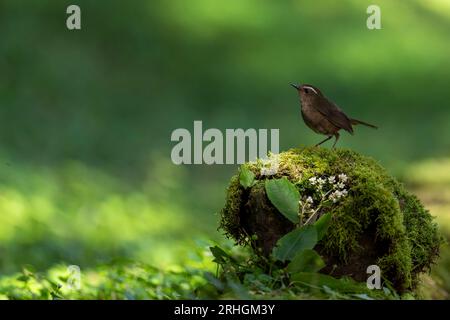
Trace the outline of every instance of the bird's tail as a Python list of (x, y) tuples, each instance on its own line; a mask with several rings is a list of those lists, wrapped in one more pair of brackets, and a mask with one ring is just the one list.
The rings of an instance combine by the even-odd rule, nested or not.
[(378, 127), (374, 125), (367, 123), (366, 122), (354, 119), (351, 119), (351, 124), (354, 125), (360, 124), (376, 129), (378, 129)]

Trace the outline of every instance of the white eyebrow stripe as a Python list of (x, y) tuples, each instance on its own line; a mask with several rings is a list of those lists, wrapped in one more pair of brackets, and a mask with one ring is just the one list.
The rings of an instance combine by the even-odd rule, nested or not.
[(304, 88), (307, 88), (313, 91), (317, 94), (319, 93), (312, 87), (310, 86), (304, 86)]

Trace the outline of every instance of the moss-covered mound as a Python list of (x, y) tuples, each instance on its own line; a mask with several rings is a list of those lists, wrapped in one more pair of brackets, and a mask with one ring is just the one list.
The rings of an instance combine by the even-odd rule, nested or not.
[[(386, 173), (384, 169), (372, 159), (349, 150), (331, 150), (323, 148), (307, 148), (305, 149), (293, 149), (271, 157), (269, 163), (260, 160), (243, 165), (255, 174), (256, 182), (249, 188), (245, 188), (240, 184), (239, 174), (232, 177), (227, 193), (226, 203), (221, 212), (221, 227), (227, 235), (243, 245), (251, 245), (258, 254), (268, 255), (280, 237), (292, 230), (296, 226), (281, 214), (272, 204), (267, 197), (264, 186), (264, 180), (285, 177), (297, 186), (303, 197), (308, 196), (308, 189), (303, 187), (311, 179), (333, 177), (346, 174), (347, 194), (341, 200), (328, 206), (325, 210), (332, 213), (332, 223), (326, 235), (315, 248), (323, 257), (327, 266), (320, 271), (337, 277), (345, 275), (364, 282), (368, 276), (366, 272), (369, 265), (378, 265), (381, 269), (382, 277), (400, 291), (413, 289), (417, 283), (419, 274), (428, 270), (438, 256), (440, 245), (442, 241), (432, 217), (415, 196), (406, 191), (402, 184)], [(269, 173), (264, 168), (278, 163), (278, 169)]]

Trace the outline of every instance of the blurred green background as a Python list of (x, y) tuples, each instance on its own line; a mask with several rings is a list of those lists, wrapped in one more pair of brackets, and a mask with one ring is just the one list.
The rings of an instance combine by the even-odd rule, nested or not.
[[(217, 229), (217, 213), (223, 204), (225, 187), (236, 166), (176, 166), (170, 161), (171, 133), (176, 128), (192, 129), (194, 120), (202, 120), (204, 128), (279, 128), (281, 149), (317, 143), (321, 138), (309, 130), (300, 119), (298, 97), (289, 82), (313, 83), (352, 116), (379, 125), (378, 131), (360, 127), (354, 136), (342, 135), (340, 145), (377, 158), (391, 172), (406, 182), (425, 202), (446, 231), (450, 228), (450, 0), (375, 1), (381, 8), (382, 30), (368, 30), (366, 9), (373, 1), (350, 0), (334, 1), (191, 0), (153, 1), (26, 1), (0, 0), (0, 274), (17, 272), (26, 263), (41, 270), (61, 262), (80, 265), (82, 269), (118, 258), (130, 258), (160, 266), (164, 266), (185, 259), (197, 238), (221, 239)], [(82, 31), (69, 31), (66, 27), (66, 7), (78, 3), (82, 12)], [(450, 285), (448, 254), (447, 263), (430, 282)]]

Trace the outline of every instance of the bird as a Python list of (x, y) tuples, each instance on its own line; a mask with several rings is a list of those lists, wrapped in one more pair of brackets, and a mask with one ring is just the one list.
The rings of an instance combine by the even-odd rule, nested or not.
[(332, 149), (334, 149), (340, 136), (339, 131), (343, 129), (353, 135), (354, 131), (352, 126), (360, 124), (376, 129), (379, 127), (363, 121), (348, 117), (335, 103), (330, 100), (315, 86), (308, 84), (291, 84), (298, 92), (300, 97), (302, 118), (307, 126), (317, 133), (322, 134), (328, 137), (315, 145), (316, 147), (331, 139), (334, 135), (335, 139)]

